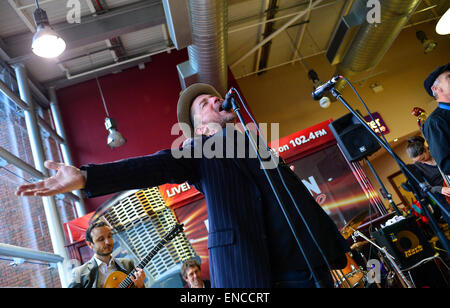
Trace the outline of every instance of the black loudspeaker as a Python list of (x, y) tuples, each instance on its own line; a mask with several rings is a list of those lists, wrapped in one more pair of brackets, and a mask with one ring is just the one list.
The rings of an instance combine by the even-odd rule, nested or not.
[(423, 232), (417, 225), (416, 218), (412, 216), (385, 227), (371, 234), (374, 237), (377, 244), (382, 247), (386, 247), (388, 253), (392, 255), (395, 259), (396, 264), (402, 269), (406, 269), (435, 254), (434, 250), (426, 238)]
[(357, 161), (378, 151), (381, 147), (377, 141), (358, 120), (353, 114), (349, 113), (330, 123), (329, 127), (347, 159), (351, 162)]

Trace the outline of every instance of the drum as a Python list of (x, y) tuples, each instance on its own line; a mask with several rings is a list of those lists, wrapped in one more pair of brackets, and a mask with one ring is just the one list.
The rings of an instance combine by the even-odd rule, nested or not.
[(338, 270), (332, 270), (332, 274), (334, 281), (336, 287), (341, 288), (364, 288), (364, 282), (363, 280), (364, 276), (364, 272), (362, 268), (354, 261), (350, 252), (346, 253), (347, 263), (346, 267), (342, 269)]

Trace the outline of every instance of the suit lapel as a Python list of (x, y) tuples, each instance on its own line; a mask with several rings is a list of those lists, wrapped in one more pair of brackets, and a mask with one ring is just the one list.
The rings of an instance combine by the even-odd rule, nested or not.
[(129, 272), (122, 263), (117, 259), (112, 260), (115, 262), (116, 266), (117, 269), (122, 272), (128, 275), (130, 271)]
[(89, 277), (89, 281), (92, 282), (92, 285), (88, 287), (94, 288), (97, 288), (98, 274), (98, 266), (96, 260), (92, 257), (88, 265)]

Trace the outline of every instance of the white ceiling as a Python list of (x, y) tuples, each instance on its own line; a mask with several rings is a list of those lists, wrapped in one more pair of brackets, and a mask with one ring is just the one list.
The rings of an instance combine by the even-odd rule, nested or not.
[[(165, 52), (172, 47), (165, 22), (161, 24), (101, 40), (68, 50), (58, 59), (46, 60), (30, 54), (21, 57), (7, 56), (6, 62), (12, 63), (20, 61), (25, 63), (34, 80), (43, 85), (101, 67), (128, 60), (143, 54)], [(302, 11), (305, 11), (305, 15), (273, 38), (265, 70), (319, 54), (325, 53), (339, 21), (345, 9), (353, 1), (347, 0), (316, 0), (312, 3), (318, 7), (308, 12), (306, 10), (310, 4), (310, 0), (278, 0), (272, 30), (275, 31)], [(263, 13), (272, 0), (228, 0), (228, 63), (236, 79), (258, 72), (258, 59), (260, 59), (260, 48), (255, 48), (261, 41), (267, 16)], [(8, 42), (34, 32), (35, 28), (32, 16), (35, 8), (33, 0), (0, 0), (0, 50), (4, 49), (8, 50)], [(82, 17), (100, 18), (99, 5), (106, 11), (113, 12), (129, 5), (155, 0), (80, 0)], [(448, 0), (423, 0), (410, 20), (408, 24), (419, 24), (426, 21), (438, 19), (449, 6)], [(40, 5), (47, 13), (51, 24), (65, 24), (69, 8), (66, 7), (68, 0), (39, 0)], [(252, 48), (256, 50), (248, 56), (244, 57)], [(149, 60), (145, 57), (142, 61)]]

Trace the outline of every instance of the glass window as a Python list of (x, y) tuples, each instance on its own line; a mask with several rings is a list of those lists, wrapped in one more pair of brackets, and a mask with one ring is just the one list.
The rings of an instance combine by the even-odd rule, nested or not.
[[(16, 197), (15, 192), (17, 186), (37, 180), (26, 172), (0, 158), (0, 243), (12, 245), (50, 253), (54, 253), (50, 236), (42, 197)], [(32, 260), (15, 260), (9, 256), (0, 256), (0, 287), (61, 287), (58, 270), (54, 267)], [(0, 91), (0, 146), (28, 164), (34, 167), (34, 162), (25, 121), (24, 111)], [(45, 158), (61, 162), (61, 157), (58, 144), (45, 130), (41, 129), (41, 141), (43, 146)], [(67, 197), (61, 196), (63, 198), (56, 198), (56, 203), (62, 224), (75, 218), (74, 202)], [(17, 85), (12, 73), (0, 66), (0, 79), (11, 88), (13, 92), (17, 93)], [(48, 123), (52, 123), (50, 111), (38, 109), (38, 114)]]
[(0, 256), (0, 279), (0, 287), (27, 288), (60, 288), (61, 285), (57, 268), (50, 267), (48, 264), (32, 261), (26, 261), (22, 263), (18, 260), (15, 262), (13, 258), (11, 258)]

